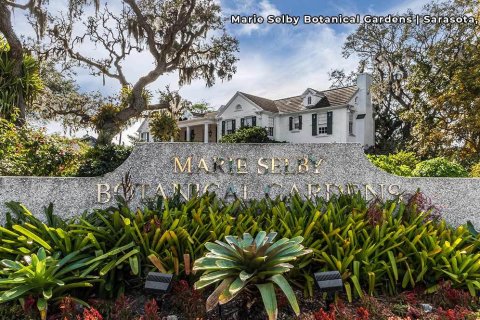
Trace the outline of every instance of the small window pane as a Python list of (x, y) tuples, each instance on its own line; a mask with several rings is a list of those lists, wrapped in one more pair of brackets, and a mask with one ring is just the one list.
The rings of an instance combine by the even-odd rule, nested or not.
[(327, 114), (325, 113), (319, 113), (318, 116), (318, 133), (321, 135), (326, 135), (327, 133)]
[(294, 129), (300, 129), (300, 120), (298, 116), (293, 118), (294, 124)]

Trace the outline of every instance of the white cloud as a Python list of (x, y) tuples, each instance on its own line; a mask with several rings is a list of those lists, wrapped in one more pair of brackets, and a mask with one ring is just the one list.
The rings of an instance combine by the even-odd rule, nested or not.
[(235, 7), (224, 7), (223, 12), (228, 18), (232, 15), (251, 16), (255, 14), (265, 19), (265, 22), (256, 24), (257, 23), (252, 23), (239, 25), (232, 29), (233, 33), (237, 35), (250, 35), (254, 32), (259, 32), (263, 33), (268, 31), (271, 26), (266, 22), (266, 18), (270, 15), (280, 15), (281, 13), (274, 4), (267, 0), (263, 0), (259, 2), (248, 0), (244, 0), (235, 2)]

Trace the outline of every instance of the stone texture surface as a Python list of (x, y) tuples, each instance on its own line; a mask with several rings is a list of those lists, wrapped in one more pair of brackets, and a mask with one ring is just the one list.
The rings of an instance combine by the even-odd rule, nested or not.
[[(178, 184), (187, 198), (193, 184), (201, 194), (205, 188), (231, 200), (234, 193), (243, 198), (262, 198), (267, 191), (271, 196), (284, 195), (297, 191), (304, 196), (315, 194), (322, 196), (343, 191), (360, 191), (368, 200), (375, 196), (390, 198), (400, 193), (411, 193), (420, 188), (441, 211), (444, 218), (453, 225), (464, 224), (468, 219), (480, 228), (480, 179), (471, 178), (408, 178), (391, 175), (373, 166), (365, 156), (360, 145), (354, 144), (210, 144), (188, 143), (150, 143), (139, 145), (122, 165), (113, 172), (101, 177), (90, 178), (0, 177), (0, 222), (4, 221), (6, 209), (4, 203), (10, 201), (20, 201), (35, 214), (43, 217), (43, 208), (52, 202), (56, 213), (68, 217), (73, 217), (87, 210), (113, 205), (115, 186), (122, 194), (122, 186), (118, 187), (128, 171), (136, 188), (130, 205), (140, 206), (143, 198), (153, 197), (156, 193), (170, 195), (174, 193), (174, 184)], [(308, 163), (308, 172), (303, 165), (298, 173), (298, 165)], [(191, 169), (188, 173), (188, 157), (191, 162)], [(230, 173), (229, 159), (233, 159)], [(175, 168), (175, 156), (179, 160)], [(185, 171), (180, 172), (179, 163)], [(272, 157), (274, 168), (272, 173)]]

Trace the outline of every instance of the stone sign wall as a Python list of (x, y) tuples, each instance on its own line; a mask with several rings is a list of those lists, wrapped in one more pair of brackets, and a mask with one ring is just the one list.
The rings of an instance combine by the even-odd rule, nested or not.
[(42, 215), (43, 208), (52, 202), (56, 213), (71, 217), (92, 209), (114, 205), (115, 195), (125, 193), (125, 177), (129, 172), (131, 191), (126, 190), (132, 199), (131, 205), (139, 206), (142, 200), (158, 195), (169, 196), (178, 190), (185, 199), (197, 193), (214, 192), (227, 199), (232, 199), (236, 196), (247, 199), (263, 197), (267, 194), (273, 197), (297, 192), (305, 197), (320, 196), (326, 197), (339, 192), (361, 192), (366, 199), (377, 197), (385, 199), (406, 193), (412, 193), (419, 189), (426, 194), (441, 211), (445, 220), (454, 225), (464, 224), (468, 219), (480, 228), (480, 179), (454, 178), (408, 178), (391, 175), (373, 166), (365, 156), (360, 145), (356, 144), (206, 144), (184, 143), (150, 143), (137, 146), (129, 158), (113, 172), (101, 177), (88, 178), (32, 177), (0, 177), (0, 222), (3, 222), (6, 209), (3, 204), (8, 201), (19, 201), (37, 215)]

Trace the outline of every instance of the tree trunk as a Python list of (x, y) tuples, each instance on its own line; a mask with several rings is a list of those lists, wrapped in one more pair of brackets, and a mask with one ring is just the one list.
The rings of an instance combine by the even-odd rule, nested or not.
[[(16, 35), (13, 29), (11, 21), (11, 13), (8, 6), (2, 1), (0, 1), (0, 31), (3, 35), (10, 46), (10, 50), (8, 54), (9, 57), (14, 64), (12, 72), (12, 76), (18, 78), (23, 78), (23, 56), (24, 50), (21, 42)], [(19, 109), (19, 116), (16, 123), (17, 126), (22, 126), (25, 124), (26, 114), (26, 106), (23, 94), (23, 87), (18, 91), (17, 102), (17, 106)]]
[(112, 142), (115, 136), (121, 132), (121, 129), (112, 121), (113, 122), (108, 122), (103, 125), (103, 127), (98, 129), (97, 145), (102, 146), (112, 144)]

